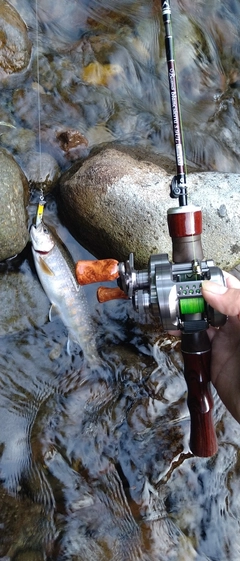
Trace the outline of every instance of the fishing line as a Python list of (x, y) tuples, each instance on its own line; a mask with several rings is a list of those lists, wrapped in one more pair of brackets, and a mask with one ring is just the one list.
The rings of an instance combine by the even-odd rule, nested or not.
[[(36, 54), (37, 76), (37, 104), (38, 126), (38, 138), (39, 160), (39, 168), (40, 182), (42, 177), (42, 154), (41, 131), (41, 110), (40, 87), (40, 78), (39, 55), (39, 36), (38, 13), (38, 0), (35, 0), (35, 17), (36, 39)], [(43, 188), (44, 187), (40, 186), (40, 191), (39, 202), (36, 217), (36, 228), (42, 221), (45, 202)]]

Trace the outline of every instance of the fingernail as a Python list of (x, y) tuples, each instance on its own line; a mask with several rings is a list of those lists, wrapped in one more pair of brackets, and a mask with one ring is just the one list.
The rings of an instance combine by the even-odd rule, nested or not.
[(214, 294), (217, 294), (222, 295), (220, 294), (225, 294), (227, 290), (227, 287), (212, 281), (204, 280), (202, 283), (202, 287), (205, 291), (210, 292)]

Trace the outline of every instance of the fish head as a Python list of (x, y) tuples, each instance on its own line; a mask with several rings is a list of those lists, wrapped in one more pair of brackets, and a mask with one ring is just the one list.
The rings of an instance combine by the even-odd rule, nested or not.
[(33, 225), (32, 224), (30, 231), (30, 236), (33, 248), (36, 252), (40, 252), (47, 253), (52, 250), (55, 244), (55, 242), (51, 232), (46, 225), (42, 222), (37, 226)]

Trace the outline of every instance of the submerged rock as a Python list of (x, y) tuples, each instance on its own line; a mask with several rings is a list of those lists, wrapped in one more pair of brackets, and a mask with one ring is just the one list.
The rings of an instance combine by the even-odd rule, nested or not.
[(29, 65), (31, 53), (31, 45), (28, 36), (27, 27), (14, 7), (5, 0), (0, 0), (0, 86), (8, 86), (12, 87), (15, 83), (12, 79), (17, 73), (17, 83), (19, 85), (20, 73), (23, 73), (23, 79), (25, 76), (25, 71)]
[(29, 238), (27, 226), (27, 220), (26, 207), (28, 203), (29, 192), (28, 191), (28, 184), (26, 178), (21, 169), (11, 155), (2, 150), (0, 153), (0, 167), (1, 171), (0, 184), (0, 197), (1, 201), (0, 214), (0, 261), (7, 259), (21, 252), (26, 245)]
[[(161, 167), (149, 161), (137, 160), (127, 154), (112, 148), (108, 148), (88, 159), (79, 167), (75, 165), (63, 175), (60, 186), (61, 203), (64, 216), (77, 239), (99, 258), (113, 257), (121, 261), (126, 259), (132, 250), (135, 254), (136, 267), (145, 267), (151, 254), (166, 253), (171, 257), (172, 244), (167, 225), (167, 210), (171, 207), (178, 206), (178, 202), (169, 198), (169, 187), (173, 177)], [(194, 172), (188, 174), (189, 202), (202, 208), (203, 216), (203, 231), (202, 240), (205, 258), (214, 260), (217, 265), (229, 269), (235, 266), (240, 259), (239, 219), (235, 210), (240, 207), (240, 192), (236, 190), (236, 184), (240, 179), (239, 175), (208, 172)], [(219, 209), (223, 203), (226, 209), (225, 216), (219, 216)]]
[(7, 271), (1, 276), (0, 297), (2, 305), (2, 309), (0, 329), (0, 337), (10, 334), (22, 332), (34, 326), (40, 327), (47, 321), (49, 308), (49, 302), (45, 294), (42, 290), (39, 283), (29, 275), (29, 268), (25, 262), (19, 271)]
[(29, 183), (29, 186), (33, 189), (42, 190), (46, 194), (52, 191), (54, 187), (60, 176), (60, 169), (55, 159), (49, 154), (45, 152), (40, 153), (36, 152), (31, 152), (29, 157), (27, 161), (23, 163), (23, 168)]

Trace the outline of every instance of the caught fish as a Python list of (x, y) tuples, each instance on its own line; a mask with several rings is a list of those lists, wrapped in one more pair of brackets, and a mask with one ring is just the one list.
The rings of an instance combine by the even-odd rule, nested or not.
[(87, 301), (82, 287), (77, 283), (75, 275), (75, 265), (73, 259), (61, 240), (48, 228), (42, 220), (37, 226), (31, 225), (30, 234), (32, 245), (32, 251), (37, 273), (42, 286), (51, 303), (49, 316), (50, 320), (54, 312), (58, 314), (68, 329), (69, 340), (74, 342), (80, 345), (85, 358), (91, 367), (100, 363), (100, 358), (96, 346), (94, 329), (88, 309)]

